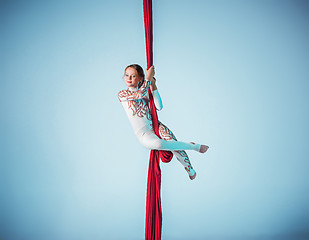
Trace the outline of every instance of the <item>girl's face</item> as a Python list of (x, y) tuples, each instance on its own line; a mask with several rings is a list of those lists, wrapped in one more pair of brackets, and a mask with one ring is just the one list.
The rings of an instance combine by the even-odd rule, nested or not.
[(136, 88), (139, 82), (143, 80), (144, 79), (140, 76), (139, 76), (137, 72), (134, 68), (130, 67), (126, 69), (125, 72), (124, 76), (125, 82), (128, 87), (132, 87)]

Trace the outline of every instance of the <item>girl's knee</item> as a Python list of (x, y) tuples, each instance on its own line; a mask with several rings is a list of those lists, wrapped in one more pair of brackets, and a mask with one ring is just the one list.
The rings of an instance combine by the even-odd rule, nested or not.
[(144, 142), (142, 143), (144, 147), (149, 148), (147, 149), (161, 150), (164, 146), (164, 140), (158, 139), (154, 139), (156, 140), (152, 140), (151, 142)]
[(159, 150), (163, 148), (164, 146), (164, 140), (160, 139), (157, 139), (153, 141), (153, 149), (158, 149)]
[(145, 148), (152, 149), (160, 149), (162, 148), (164, 144), (164, 140), (157, 138), (147, 136), (143, 136), (143, 137), (138, 138), (140, 142)]
[(142, 143), (140, 144), (146, 148), (150, 149), (149, 144), (149, 143), (141, 138), (139, 138), (139, 142)]

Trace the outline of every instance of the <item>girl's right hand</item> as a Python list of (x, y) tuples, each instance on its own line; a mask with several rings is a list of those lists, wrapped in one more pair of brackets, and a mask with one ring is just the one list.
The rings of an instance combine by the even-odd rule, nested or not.
[(146, 71), (146, 79), (150, 81), (152, 81), (153, 78), (155, 74), (154, 66), (152, 66), (147, 70)]

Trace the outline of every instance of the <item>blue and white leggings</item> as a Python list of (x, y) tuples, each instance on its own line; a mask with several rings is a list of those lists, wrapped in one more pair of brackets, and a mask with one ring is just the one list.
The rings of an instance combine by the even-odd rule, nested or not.
[(191, 177), (195, 172), (190, 162), (189, 158), (187, 154), (184, 150), (192, 150), (199, 151), (201, 146), (200, 144), (195, 144), (178, 141), (173, 133), (169, 128), (159, 121), (159, 132), (161, 139), (156, 135), (152, 129), (150, 130), (148, 129), (144, 131), (142, 129), (136, 133), (137, 136), (141, 144), (145, 147), (149, 149), (162, 150), (171, 150), (178, 160), (184, 167)]

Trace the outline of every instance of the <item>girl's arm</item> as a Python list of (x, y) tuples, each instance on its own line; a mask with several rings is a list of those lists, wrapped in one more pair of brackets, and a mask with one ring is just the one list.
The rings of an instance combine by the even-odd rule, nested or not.
[(153, 76), (153, 79), (151, 83), (151, 86), (150, 87), (152, 92), (155, 105), (155, 106), (158, 111), (162, 110), (163, 107), (162, 100), (159, 94), (156, 84), (156, 80)]
[(128, 90), (123, 90), (118, 93), (118, 97), (121, 102), (126, 101), (135, 100), (145, 98), (148, 92), (148, 90), (152, 82), (146, 79), (145, 80), (144, 82), (138, 91), (134, 92), (133, 93)]
[(156, 109), (159, 111), (162, 110), (163, 106), (162, 100), (157, 89), (153, 91), (152, 92), (154, 101)]

